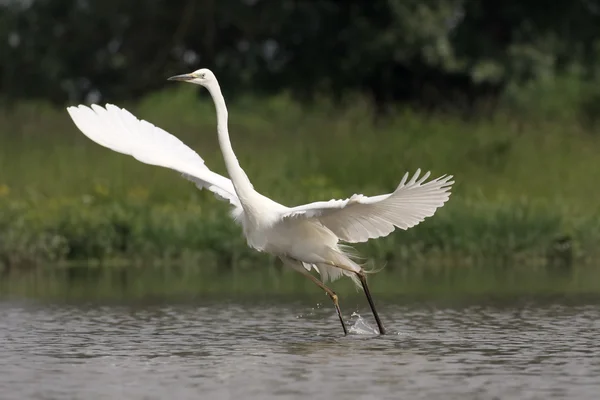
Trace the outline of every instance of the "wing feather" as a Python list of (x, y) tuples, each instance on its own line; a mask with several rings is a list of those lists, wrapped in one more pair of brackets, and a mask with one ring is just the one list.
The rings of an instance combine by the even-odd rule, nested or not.
[(370, 197), (356, 194), (347, 199), (316, 202), (291, 208), (284, 213), (283, 218), (303, 218), (316, 219), (333, 232), (342, 240), (348, 242), (364, 242), (370, 239), (389, 235), (397, 228), (405, 230), (414, 226), (431, 216), (449, 199), (451, 187), (454, 183), (451, 176), (443, 176), (425, 183), (430, 175), (429, 171), (419, 179), (420, 169), (408, 181), (409, 173), (405, 174), (396, 190), (392, 193)]
[(83, 134), (95, 142), (114, 151), (131, 156), (143, 163), (169, 168), (178, 171), (187, 179), (195, 183), (199, 189), (205, 188), (211, 191), (219, 198), (227, 201), (237, 209), (241, 206), (231, 180), (210, 170), (199, 155), (177, 138), (164, 130), (144, 120), (139, 119), (125, 109), (109, 104), (104, 108), (95, 104), (90, 107), (82, 105), (66, 108), (75, 124)]

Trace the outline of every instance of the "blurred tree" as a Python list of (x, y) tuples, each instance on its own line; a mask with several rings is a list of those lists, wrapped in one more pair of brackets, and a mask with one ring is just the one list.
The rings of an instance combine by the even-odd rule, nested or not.
[(113, 101), (134, 98), (165, 85), (167, 76), (204, 66), (213, 69), (224, 83), (229, 96), (250, 90), (265, 93), (288, 89), (304, 99), (322, 93), (337, 99), (352, 91), (366, 92), (382, 107), (392, 101), (408, 101), (436, 107), (445, 104), (470, 104), (484, 96), (494, 96), (509, 84), (541, 79), (576, 65), (584, 79), (597, 75), (600, 44), (600, 0), (557, 0), (550, 3), (531, 0), (507, 0), (500, 2), (473, 0), (344, 0), (127, 0), (4, 0), (0, 5), (0, 32), (5, 39), (0, 44), (0, 90), (4, 99), (45, 98), (56, 103), (106, 99)]

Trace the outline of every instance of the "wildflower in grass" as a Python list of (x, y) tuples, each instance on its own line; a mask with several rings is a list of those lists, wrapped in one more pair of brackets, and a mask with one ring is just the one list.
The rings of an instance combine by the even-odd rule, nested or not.
[(10, 192), (10, 188), (5, 184), (0, 184), (0, 197), (7, 196)]
[(135, 200), (146, 200), (148, 197), (149, 193), (148, 189), (145, 188), (140, 186), (136, 186), (129, 190), (127, 194), (130, 199)]
[(99, 183), (96, 183), (94, 187), (94, 190), (95, 194), (102, 196), (108, 196), (109, 192), (109, 188)]

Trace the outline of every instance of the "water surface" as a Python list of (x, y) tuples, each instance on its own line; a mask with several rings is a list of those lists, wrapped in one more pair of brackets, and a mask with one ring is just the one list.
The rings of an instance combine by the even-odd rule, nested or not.
[[(596, 399), (600, 390), (600, 309), (596, 300), (579, 298), (537, 298), (449, 303), (442, 301), (376, 299), (383, 319), (392, 335), (380, 336), (368, 333), (374, 325), (364, 302), (360, 298), (342, 299), (342, 310), (357, 332), (343, 338), (336, 315), (323, 295), (316, 298), (291, 299), (278, 297), (267, 300), (252, 301), (250, 297), (204, 297), (184, 301), (171, 299), (100, 301), (73, 301), (6, 298), (0, 302), (0, 391), (3, 399), (395, 399)], [(365, 318), (350, 317), (355, 309)]]

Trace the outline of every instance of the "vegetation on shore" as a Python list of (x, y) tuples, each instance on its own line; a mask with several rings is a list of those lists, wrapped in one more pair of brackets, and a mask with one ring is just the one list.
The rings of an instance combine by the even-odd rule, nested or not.
[[(245, 98), (230, 104), (230, 128), (235, 151), (258, 191), (289, 205), (330, 198), (344, 198), (354, 193), (375, 194), (391, 191), (406, 171), (430, 170), (433, 177), (451, 173), (457, 180), (448, 204), (417, 227), (357, 247), (375, 268), (408, 265), (464, 266), (485, 264), (542, 266), (594, 264), (600, 257), (600, 202), (599, 168), (600, 140), (599, 129), (566, 113), (548, 112), (525, 118), (514, 113), (496, 113), (493, 117), (466, 119), (451, 115), (422, 113), (400, 108), (389, 117), (375, 121), (369, 103), (360, 98), (350, 98), (342, 108), (323, 102), (306, 109), (283, 95), (267, 99)], [(0, 259), (0, 264), (11, 267), (51, 263), (193, 263), (204, 266), (217, 265), (238, 268), (273, 261), (247, 248), (240, 231), (227, 216), (228, 206), (169, 170), (144, 164), (94, 144), (77, 130), (64, 110), (37, 103), (24, 103), (0, 114)], [(221, 173), (225, 172), (217, 142), (214, 109), (208, 95), (180, 85), (173, 90), (149, 96), (139, 104), (119, 104), (179, 137), (203, 157), (209, 167)]]

